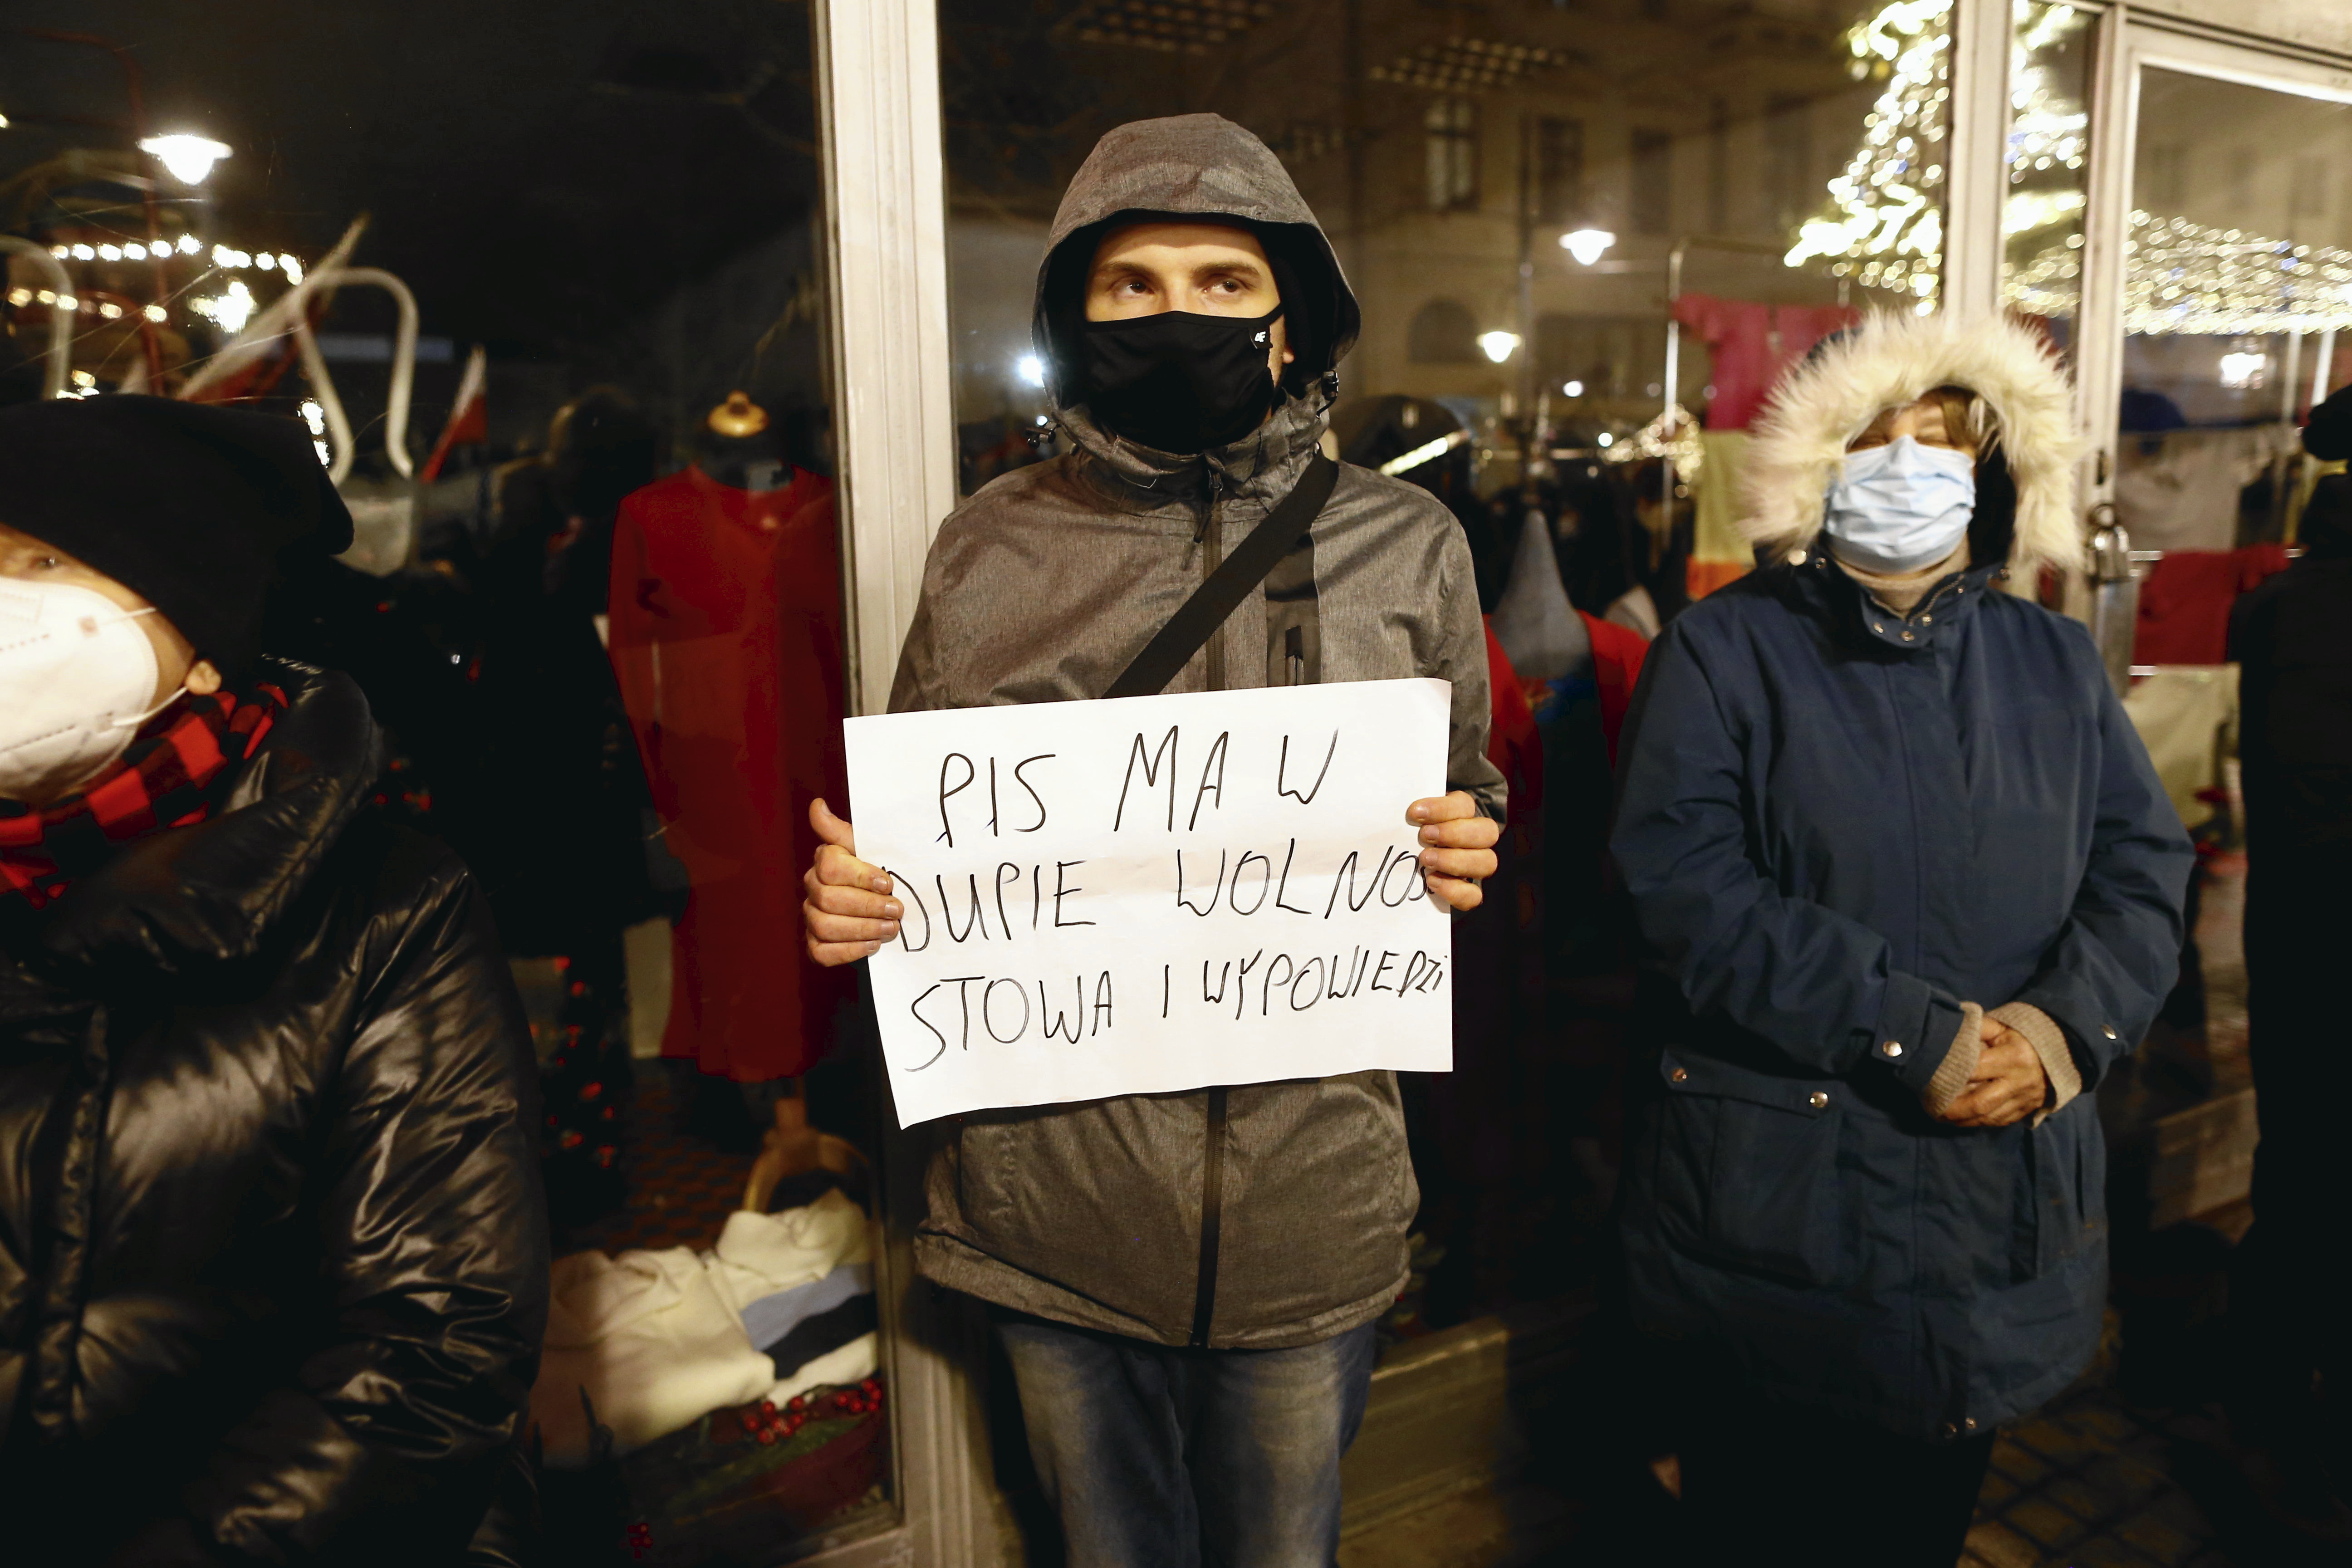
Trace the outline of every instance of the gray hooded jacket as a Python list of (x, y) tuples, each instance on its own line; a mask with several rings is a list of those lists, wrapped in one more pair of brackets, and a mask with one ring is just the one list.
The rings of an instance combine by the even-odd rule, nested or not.
[[(1405, 1230), (1418, 1205), (1394, 1075), (1377, 1072), (969, 1114), (945, 1122), (928, 1178), (929, 1216), (915, 1243), (920, 1268), (934, 1280), (1014, 1310), (1160, 1343), (1268, 1349), (1312, 1342), (1375, 1318), (1397, 1295), (1406, 1273)], [(1056, 406), (1074, 453), (1001, 477), (950, 515), (934, 542), (892, 696), (893, 711), (1097, 698), (1220, 561), (1297, 483), (1321, 437), (1324, 403), (1309, 374), (1307, 397), (1288, 396), (1250, 437), (1183, 458), (1138, 447), (1094, 424), (1083, 407)], [(1485, 756), (1489, 696), (1484, 638), (1467, 546), (1454, 518), (1423, 490), (1344, 465), (1331, 497), (1305, 539), (1167, 688), (1171, 692), (1433, 676), (1454, 683), (1449, 780), (1499, 819), (1505, 785)], [(1213, 215), (1307, 228), (1313, 259), (1328, 267), (1333, 360), (1353, 341), (1356, 309), (1328, 244), (1282, 165), (1254, 135), (1218, 116), (1202, 114), (1126, 125), (1102, 140), (1065, 195), (1041, 269), (1036, 330), (1041, 353), (1052, 350), (1044, 281), (1055, 248), (1078, 230), (1126, 212)]]

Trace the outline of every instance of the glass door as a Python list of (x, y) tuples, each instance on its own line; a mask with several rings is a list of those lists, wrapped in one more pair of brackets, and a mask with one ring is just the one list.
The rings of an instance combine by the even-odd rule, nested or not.
[(2146, 567), (2155, 552), (2206, 554), (2291, 544), (2306, 468), (2295, 435), (2311, 405), (2352, 377), (2352, 357), (2337, 353), (2337, 335), (2352, 318), (2352, 74), (2135, 25), (2126, 28), (2109, 63), (2108, 163), (2095, 210), (2089, 300), (2104, 351), (2084, 368), (2088, 422), (2100, 447), (2116, 514)]

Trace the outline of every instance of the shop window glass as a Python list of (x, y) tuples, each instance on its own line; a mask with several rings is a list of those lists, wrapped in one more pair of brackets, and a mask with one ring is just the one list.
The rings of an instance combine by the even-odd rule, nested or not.
[[(2223, 551), (2291, 540), (2309, 472), (2295, 434), (2311, 403), (2352, 376), (2338, 350), (2338, 333), (2352, 323), (2352, 214), (2339, 175), (2352, 162), (2352, 105), (2151, 68), (2143, 71), (2123, 281), (2125, 337), (2115, 502), (2135, 549), (2171, 552)], [(2143, 612), (2142, 660), (2172, 662), (2160, 637), (2152, 642)], [(2230, 127), (2230, 142), (2217, 142), (2212, 127)]]
[[(2088, 174), (2087, 93), (2093, 17), (2067, 5), (2019, 0), (2014, 8), (2011, 55), (2011, 120), (2004, 156), (2006, 184), (2002, 214), (2004, 300), (2011, 310), (2045, 321), (2056, 342), (2070, 349), (2080, 299)], [(2161, 205), (2178, 205), (2181, 148), (2167, 141), (2142, 149), (2145, 182)]]
[[(329, 575), (288, 588), (269, 648), (351, 673), (388, 733), (373, 812), (446, 843), (467, 861), (515, 966), (540, 1060), (557, 1308), (532, 1410), (548, 1468), (539, 1485), (551, 1562), (780, 1563), (898, 1518), (874, 1275), (881, 1124), (868, 1046), (845, 1028), (855, 993), (802, 963), (797, 913), (808, 797), (841, 797), (842, 556), (828, 453), (824, 215), (808, 8), (748, 5), (565, 9), (497, 0), (435, 14), (376, 5), (285, 26), (275, 14), (145, 6), (121, 53), (61, 33), (0, 39), (0, 402), (40, 395), (53, 323), (67, 323), (65, 383), (82, 397), (141, 392), (242, 405), (306, 421), (358, 524), (359, 542)], [(8, 23), (104, 32), (121, 7), (12, 6)], [(314, 316), (315, 354), (288, 334)]]
[[(1927, 314), (1939, 304), (1950, 58), (1948, 0), (1640, 0), (1461, 7), (1406, 0), (1296, 0), (1254, 7), (940, 0), (955, 387), (967, 486), (1069, 450), (1029, 329), (1045, 237), (1069, 180), (1103, 134), (1127, 121), (1211, 110), (1257, 134), (1279, 157), (1331, 237), (1363, 310), (1360, 344), (1340, 365), (1330, 437), (1342, 456), (1438, 490), (1469, 532), (1487, 606), (1515, 581), (1530, 518), (1570, 601), (1595, 616), (1647, 604), (1662, 618), (1753, 563), (1733, 522), (1748, 429), (1782, 368), (1865, 306)], [(1555, 847), (1491, 942), (1457, 935), (1457, 949), (1503, 955), (1494, 984), (1461, 987), (1456, 1076), (1405, 1087), (1415, 1126), (1427, 1125), (1414, 1284), (1382, 1330), (1394, 1357), (1478, 1314), (1557, 1300), (1591, 1281), (1601, 1253), (1624, 1013), (1613, 988), (1629, 971), (1624, 922), (1595, 917), (1607, 779), (1567, 764), (1546, 783), (1546, 843)], [(1678, 358), (1668, 374), (1667, 267), (1683, 235), (1707, 235), (1683, 255)], [(1553, 995), (1572, 996), (1561, 1057), (1520, 1047), (1548, 1030)], [(1525, 1152), (1486, 1166), (1471, 1148)]]

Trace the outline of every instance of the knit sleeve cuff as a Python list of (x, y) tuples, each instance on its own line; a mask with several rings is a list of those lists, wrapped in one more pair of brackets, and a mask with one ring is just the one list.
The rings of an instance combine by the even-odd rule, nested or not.
[(2078, 1096), (2084, 1088), (2082, 1075), (2061, 1027), (2044, 1012), (2029, 1003), (2012, 1002), (1994, 1010), (1990, 1016), (2024, 1037), (2042, 1065), (2052, 1089), (2052, 1100), (2034, 1118), (2035, 1125)]
[(1928, 1083), (1921, 1100), (1931, 1115), (1941, 1117), (1965, 1090), (1979, 1061), (1982, 1049), (1982, 1009), (1974, 1003), (1961, 1003), (1961, 1023), (1943, 1059)]

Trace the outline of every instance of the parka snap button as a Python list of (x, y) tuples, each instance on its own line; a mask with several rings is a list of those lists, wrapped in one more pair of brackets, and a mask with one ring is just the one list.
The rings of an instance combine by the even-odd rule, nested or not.
[(1686, 1068), (1677, 1067), (1671, 1069), (1669, 1075), (1670, 1080), (1676, 1083), (1680, 1083), (1687, 1081), (1689, 1075)]
[(1955, 1423), (1946, 1422), (1942, 1427), (1943, 1434), (1947, 1438), (1955, 1437), (1958, 1434), (1958, 1429)]
[(1825, 1092), (1816, 1090), (1810, 1095), (1808, 1101), (1811, 1108), (1818, 1110), (1825, 1108), (1829, 1102), (1829, 1097)]
[(1883, 634), (1885, 628), (1882, 623), (1873, 623), (1873, 632)]
[(1906, 642), (1914, 641), (1914, 634), (1910, 631), (1906, 630), (1901, 633), (1901, 639)]
[(2103, 1026), (2102, 1033), (2106, 1039), (2115, 1042), (2118, 1037), (2117, 1032), (2111, 1026)]
[(1885, 1043), (1883, 1049), (1885, 1054), (1890, 1058), (1899, 1058), (1903, 1053), (1904, 1047), (1898, 1042), (1890, 1040)]
[(1931, 624), (1933, 619), (1932, 615), (1923, 615), (1920, 618), (1922, 626)]
[(1979, 1425), (1974, 1418), (1966, 1418), (1962, 1423), (1963, 1428), (1969, 1431), (1974, 1431)]

